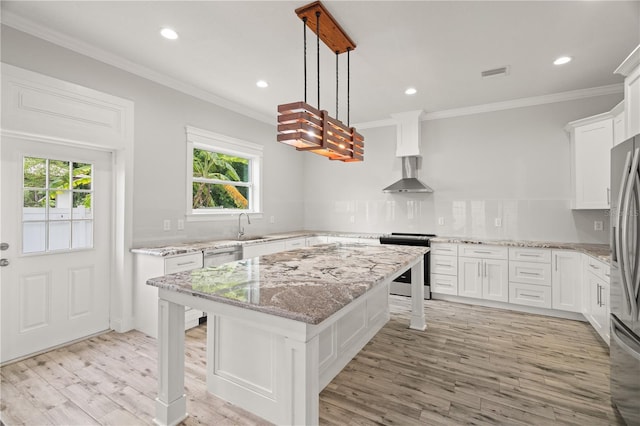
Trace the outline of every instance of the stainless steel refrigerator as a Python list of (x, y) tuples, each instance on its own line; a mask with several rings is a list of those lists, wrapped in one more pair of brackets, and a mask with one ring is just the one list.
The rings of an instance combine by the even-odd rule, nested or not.
[(611, 368), (611, 393), (612, 401), (629, 426), (640, 424), (640, 296), (640, 134), (614, 147), (611, 152), (611, 266), (610, 289), (611, 327), (610, 354)]

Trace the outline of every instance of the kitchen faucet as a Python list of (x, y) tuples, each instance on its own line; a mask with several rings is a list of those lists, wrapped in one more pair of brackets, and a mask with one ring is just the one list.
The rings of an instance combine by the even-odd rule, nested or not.
[(241, 227), (241, 219), (242, 215), (245, 215), (247, 218), (247, 222), (249, 225), (251, 224), (249, 215), (248, 214), (243, 212), (244, 213), (240, 213), (238, 219), (238, 235), (237, 239), (240, 240), (245, 233), (243, 227)]

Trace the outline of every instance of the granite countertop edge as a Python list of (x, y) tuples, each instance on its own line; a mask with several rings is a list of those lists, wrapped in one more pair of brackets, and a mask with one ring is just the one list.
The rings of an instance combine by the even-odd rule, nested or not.
[(581, 252), (591, 256), (605, 263), (610, 263), (610, 248), (608, 244), (585, 243), (552, 242), (546, 241), (507, 240), (488, 240), (459, 237), (436, 237), (431, 239), (431, 243), (444, 243), (467, 244), (488, 245), (510, 247), (553, 249), (564, 250), (569, 250)]

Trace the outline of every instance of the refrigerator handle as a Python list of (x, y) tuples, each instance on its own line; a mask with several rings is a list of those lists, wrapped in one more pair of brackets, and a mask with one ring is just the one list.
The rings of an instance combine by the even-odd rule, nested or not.
[(632, 173), (634, 177), (634, 188), (633, 195), (635, 199), (635, 209), (632, 215), (634, 221), (635, 221), (634, 232), (632, 233), (633, 249), (632, 253), (635, 255), (635, 264), (633, 267), (632, 273), (634, 274), (632, 284), (631, 282), (632, 296), (631, 303), (636, 307), (636, 316), (634, 317), (637, 321), (640, 317), (640, 239), (637, 234), (640, 232), (640, 163), (638, 167)]
[(623, 284), (626, 290), (628, 298), (628, 307), (632, 318), (637, 318), (638, 310), (635, 287), (634, 283), (635, 273), (631, 258), (631, 248), (629, 242), (629, 221), (631, 217), (631, 203), (637, 183), (637, 172), (640, 161), (640, 148), (636, 148), (634, 153), (631, 168), (627, 180), (624, 197), (620, 227), (620, 231), (622, 238), (622, 249), (618, 255), (621, 260), (621, 271), (623, 279)]
[[(632, 332), (627, 329), (627, 327), (618, 320), (616, 316), (612, 314), (611, 317), (611, 336), (622, 349), (634, 358), (640, 361), (640, 341)], [(623, 340), (623, 336), (631, 342), (636, 348), (632, 347)]]
[(625, 245), (625, 231), (622, 227), (622, 218), (625, 214), (624, 205), (626, 191), (630, 174), (630, 169), (632, 158), (632, 153), (630, 150), (627, 154), (621, 180), (617, 203), (615, 211), (614, 224), (617, 225), (612, 228), (616, 231), (615, 239), (615, 251), (616, 257), (611, 260), (617, 260), (620, 271), (620, 275), (624, 299), (626, 303), (626, 311), (631, 313), (631, 308), (630, 293), (628, 289), (625, 272), (626, 266), (626, 261), (624, 249)]

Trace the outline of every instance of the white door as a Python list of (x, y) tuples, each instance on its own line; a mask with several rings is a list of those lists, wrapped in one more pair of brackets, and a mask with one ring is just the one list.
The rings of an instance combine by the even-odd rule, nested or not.
[(0, 362), (5, 362), (99, 332), (109, 328), (112, 224), (111, 153), (47, 143), (4, 137), (0, 146), (1, 170), (0, 241), (9, 245), (7, 249), (0, 252), (4, 266), (0, 268), (1, 339)]

